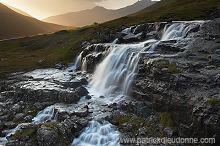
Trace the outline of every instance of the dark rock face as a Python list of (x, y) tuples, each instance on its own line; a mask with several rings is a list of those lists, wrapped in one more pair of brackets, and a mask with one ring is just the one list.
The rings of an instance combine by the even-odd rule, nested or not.
[[(179, 43), (180, 45), (176, 44), (177, 42), (173, 41), (163, 42), (158, 46), (157, 51), (161, 54), (171, 54), (174, 56), (160, 57), (155, 59), (154, 61), (146, 63), (149, 59), (147, 55), (145, 58), (145, 63), (140, 66), (140, 70), (138, 75), (134, 82), (132, 98), (133, 97), (140, 100), (144, 100), (148, 108), (161, 112), (165, 111), (171, 113), (174, 122), (178, 128), (178, 134), (182, 137), (214, 137), (219, 134), (220, 126), (220, 122), (218, 116), (220, 104), (220, 88), (218, 80), (219, 68), (219, 47), (218, 43), (220, 40), (219, 34), (220, 18), (212, 21), (204, 23), (200, 29), (194, 30), (196, 31), (193, 42), (189, 45)], [(172, 133), (171, 129), (165, 129), (167, 134)], [(181, 49), (186, 46), (188, 47), (185, 50), (181, 51)]]
[[(15, 100), (24, 101), (44, 102), (52, 102), (56, 103), (57, 102), (70, 103), (74, 103), (78, 102), (81, 96), (85, 90), (84, 90), (80, 92), (77, 89), (77, 92), (62, 91), (50, 90), (40, 90), (22, 89), (18, 90), (20, 91), (14, 92), (6, 92), (1, 96), (4, 96), (4, 98), (9, 98), (13, 97)], [(79, 92), (79, 96), (78, 94)]]

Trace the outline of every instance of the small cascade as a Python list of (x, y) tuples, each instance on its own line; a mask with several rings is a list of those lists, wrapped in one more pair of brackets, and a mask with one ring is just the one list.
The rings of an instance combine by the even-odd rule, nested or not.
[(181, 39), (187, 36), (188, 32), (193, 28), (194, 28), (199, 25), (200, 22), (189, 23), (187, 22), (183, 22), (179, 23), (175, 23), (170, 25), (166, 25), (163, 31), (163, 35), (162, 36), (161, 41), (174, 40)]
[[(51, 121), (55, 121), (54, 118), (55, 116), (54, 111), (54, 107), (52, 106), (50, 106), (46, 108), (38, 113), (37, 116), (32, 119), (32, 123), (37, 123)], [(7, 141), (7, 138), (6, 137), (10, 136), (12, 134), (17, 130), (23, 125), (27, 125), (31, 123), (21, 123), (23, 124), (19, 124), (16, 128), (12, 129), (7, 132), (5, 137), (0, 137), (0, 146), (3, 145), (5, 145)]]
[(98, 97), (103, 96), (110, 100), (114, 101), (118, 96), (119, 100), (122, 96), (127, 96), (128, 94), (128, 90), (132, 83), (133, 79), (135, 76), (138, 66), (139, 59), (140, 59), (138, 51), (142, 51), (141, 50), (144, 46), (143, 42), (142, 44), (124, 45), (117, 45), (111, 46), (109, 53), (105, 59), (98, 65), (94, 73), (93, 78), (91, 82), (91, 86), (90, 90), (94, 95)]
[(45, 109), (39, 112), (36, 117), (33, 118), (32, 123), (35, 123), (49, 121), (54, 121), (55, 114), (54, 111), (54, 107), (52, 106), (50, 106)]
[(110, 123), (105, 121), (102, 123), (100, 123), (96, 121), (92, 121), (88, 124), (90, 125), (86, 128), (85, 129), (80, 136), (73, 141), (72, 146), (119, 146), (119, 132), (115, 131), (113, 127)]
[(81, 71), (83, 72), (87, 72), (87, 57), (85, 57), (82, 62)]
[(77, 69), (81, 64), (82, 54), (82, 51), (77, 57), (75, 61), (75, 63), (74, 65)]

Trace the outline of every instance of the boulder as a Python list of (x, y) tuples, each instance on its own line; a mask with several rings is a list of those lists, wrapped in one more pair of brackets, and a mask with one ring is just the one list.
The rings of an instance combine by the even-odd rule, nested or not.
[(82, 86), (81, 86), (77, 88), (76, 88), (75, 92), (78, 96), (82, 97), (83, 96), (87, 96), (89, 92), (88, 92), (86, 88)]

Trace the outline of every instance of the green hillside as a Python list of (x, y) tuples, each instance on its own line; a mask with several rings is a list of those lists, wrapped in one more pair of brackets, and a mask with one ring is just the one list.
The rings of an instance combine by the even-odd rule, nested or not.
[[(54, 67), (55, 63), (59, 63), (60, 62), (64, 64), (74, 60), (75, 57), (81, 50), (80, 44), (85, 40), (100, 39), (98, 33), (107, 33), (116, 27), (121, 27), (119, 26), (126, 25), (139, 24), (145, 22), (161, 21), (182, 20), (209, 19), (209, 14), (213, 11), (217, 10), (218, 7), (220, 7), (220, 0), (163, 0), (137, 13), (108, 22), (102, 24), (97, 26), (90, 26), (69, 31), (62, 31), (52, 34), (32, 37), (28, 37), (20, 39), (0, 42), (0, 77), (4, 78), (6, 73), (21, 71), (27, 71), (38, 68)], [(42, 59), (44, 59), (44, 61), (40, 63), (37, 62)]]
[(220, 7), (220, 0), (161, 0), (163, 1), (157, 3), (138, 12), (134, 14), (124, 17), (108, 22), (107, 23), (107, 24), (116, 26), (121, 25), (130, 25), (143, 23), (147, 22), (166, 21), (191, 20), (195, 20), (210, 19), (209, 13), (210, 14), (211, 13)]

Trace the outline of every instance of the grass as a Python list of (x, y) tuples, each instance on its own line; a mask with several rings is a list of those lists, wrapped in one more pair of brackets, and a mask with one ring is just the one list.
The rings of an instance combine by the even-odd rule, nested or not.
[[(74, 60), (75, 57), (81, 50), (80, 44), (85, 40), (100, 39), (98, 34), (103, 33), (108, 34), (112, 30), (119, 27), (126, 25), (126, 26), (148, 22), (162, 21), (177, 20), (188, 20), (203, 19), (207, 19), (206, 15), (209, 11), (220, 7), (220, 0), (163, 0), (137, 13), (101, 24), (97, 26), (93, 25), (73, 30), (65, 31), (60, 31), (53, 34), (44, 35), (32, 37), (28, 37), (20, 39), (0, 42), (0, 79), (5, 79), (7, 73), (26, 71), (28, 71), (39, 68), (43, 68), (54, 67), (55, 63), (59, 63), (66, 64)], [(169, 68), (170, 72), (179, 72), (177, 68), (173, 67)], [(41, 63), (37, 62), (42, 59), (45, 60)]]
[[(83, 28), (79, 30), (75, 30), (67, 32), (61, 31), (63, 32), (57, 32), (53, 34), (33, 37), (28, 37), (20, 39), (0, 42), (0, 58), (5, 58), (2, 60), (0, 60), (0, 79), (4, 79), (6, 73), (28, 71), (38, 68), (43, 68), (54, 67), (56, 63), (66, 64), (74, 60), (75, 56), (81, 51), (81, 46), (80, 48), (81, 43), (85, 40), (89, 40), (98, 38), (98, 35), (95, 33), (89, 36), (86, 35), (96, 29), (91, 29)], [(42, 59), (45, 59), (41, 64), (37, 62)]]

